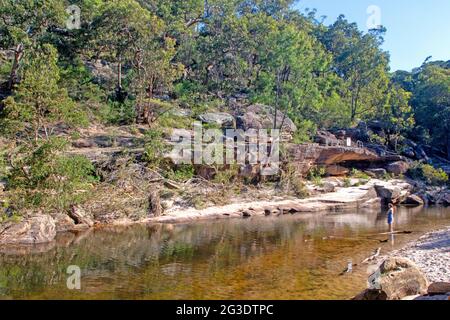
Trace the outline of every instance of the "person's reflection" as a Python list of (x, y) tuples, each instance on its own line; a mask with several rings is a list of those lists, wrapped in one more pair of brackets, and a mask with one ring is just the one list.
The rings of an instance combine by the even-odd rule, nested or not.
[(390, 242), (392, 247), (396, 246), (395, 245), (395, 234), (391, 234), (390, 237)]

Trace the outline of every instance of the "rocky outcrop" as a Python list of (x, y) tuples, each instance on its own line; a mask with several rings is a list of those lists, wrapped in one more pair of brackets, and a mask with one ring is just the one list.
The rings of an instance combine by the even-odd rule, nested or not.
[(379, 196), (379, 197), (383, 199), (385, 203), (397, 203), (400, 198), (402, 194), (402, 192), (401, 188), (395, 186), (389, 185), (375, 185), (375, 188)]
[(419, 196), (417, 195), (408, 195), (405, 200), (401, 203), (402, 205), (411, 206), (420, 206), (425, 204), (424, 200)]
[(233, 116), (227, 113), (215, 112), (217, 113), (206, 113), (199, 116), (199, 119), (204, 123), (210, 124), (214, 124), (219, 126), (222, 128), (234, 128), (235, 124), (235, 120)]
[(379, 161), (380, 159), (378, 155), (365, 148), (345, 147), (319, 147), (320, 152), (319, 156), (316, 160), (317, 164), (326, 165), (340, 164), (346, 162), (369, 161)]
[(393, 257), (395, 258), (389, 258), (383, 262), (379, 268), (369, 279), (372, 289), (385, 293), (388, 300), (399, 300), (409, 296), (422, 295), (427, 293), (428, 286), (428, 282), (425, 276), (419, 268), (410, 260), (403, 258)]
[(53, 241), (56, 235), (56, 227), (54, 219), (48, 215), (37, 215), (37, 216), (26, 218), (19, 222), (10, 222), (0, 225), (0, 244), (17, 245), (29, 245), (45, 243)]
[[(245, 131), (251, 129), (257, 129), (255, 130), (264, 129), (273, 129), (275, 121), (275, 109), (272, 107), (260, 104), (255, 104), (245, 108), (245, 112), (237, 116), (236, 120), (238, 129), (242, 129)], [(283, 140), (291, 140), (293, 135), (297, 130), (296, 126), (292, 120), (282, 112), (278, 109), (276, 117), (277, 129), (282, 125)]]

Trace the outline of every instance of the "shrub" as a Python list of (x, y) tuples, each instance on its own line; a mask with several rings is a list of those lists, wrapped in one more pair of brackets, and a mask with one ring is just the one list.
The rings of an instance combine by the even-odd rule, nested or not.
[(19, 154), (13, 155), (13, 160), (14, 166), (8, 174), (7, 178), (10, 191), (13, 202), (18, 208), (41, 208), (63, 210), (67, 209), (70, 205), (79, 203), (86, 199), (88, 191), (97, 180), (94, 166), (88, 159), (83, 156), (73, 156), (60, 154), (65, 147), (67, 142), (61, 138), (52, 138), (48, 140), (41, 141), (30, 151), (21, 150)]
[(185, 182), (193, 178), (194, 176), (195, 171), (193, 166), (188, 164), (183, 164), (185, 165), (179, 165), (174, 169), (167, 170), (164, 175), (169, 179), (179, 182)]
[(319, 186), (323, 185), (322, 180), (323, 176), (324, 178), (326, 174), (326, 169), (323, 167), (316, 167), (318, 166), (311, 168), (309, 172), (308, 173), (307, 178), (316, 185)]
[(448, 176), (441, 168), (437, 169), (430, 165), (421, 163), (416, 163), (409, 169), (408, 174), (409, 176), (415, 179), (419, 179), (425, 181), (427, 184), (435, 186), (441, 186), (446, 184), (449, 180)]
[(160, 167), (164, 160), (164, 154), (169, 150), (168, 146), (164, 143), (163, 136), (163, 131), (159, 129), (149, 129), (145, 134), (145, 142), (146, 140), (145, 146), (144, 159), (151, 168), (156, 169)]

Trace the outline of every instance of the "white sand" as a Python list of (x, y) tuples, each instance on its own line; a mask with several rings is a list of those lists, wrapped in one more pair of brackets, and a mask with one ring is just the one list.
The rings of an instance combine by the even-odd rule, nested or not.
[(429, 233), (423, 236), (415, 242), (396, 252), (393, 255), (407, 258), (415, 262), (420, 269), (425, 273), (430, 282), (450, 282), (450, 227), (447, 227), (446, 229)]

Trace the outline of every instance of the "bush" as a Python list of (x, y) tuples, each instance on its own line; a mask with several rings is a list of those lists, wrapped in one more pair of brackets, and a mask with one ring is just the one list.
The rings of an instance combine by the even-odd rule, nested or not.
[(164, 143), (163, 136), (163, 131), (159, 129), (151, 129), (146, 132), (145, 137), (145, 142), (146, 140), (145, 146), (144, 159), (147, 163), (152, 169), (156, 169), (160, 167), (164, 160), (164, 154), (168, 151), (169, 147)]
[(188, 164), (184, 165), (180, 165), (175, 168), (176, 169), (171, 169), (165, 172), (165, 176), (169, 179), (179, 182), (185, 182), (193, 178), (194, 176), (195, 171), (193, 166)]
[(427, 184), (435, 186), (441, 186), (446, 184), (449, 180), (448, 176), (441, 168), (437, 169), (430, 165), (421, 163), (416, 163), (409, 169), (408, 174), (411, 178), (425, 181)]
[(322, 180), (323, 176), (324, 178), (326, 174), (326, 169), (323, 167), (316, 167), (318, 166), (311, 168), (307, 176), (308, 180), (312, 182), (317, 186), (321, 186), (323, 185)]
[(23, 151), (13, 156), (14, 161), (14, 166), (7, 176), (8, 184), (14, 205), (20, 208), (40, 208), (60, 210), (64, 210), (68, 209), (70, 205), (77, 204), (86, 199), (89, 190), (97, 180), (94, 166), (88, 159), (83, 156), (72, 156), (60, 154), (68, 142), (61, 138), (53, 138), (48, 140), (42, 141), (36, 144), (32, 151)]

